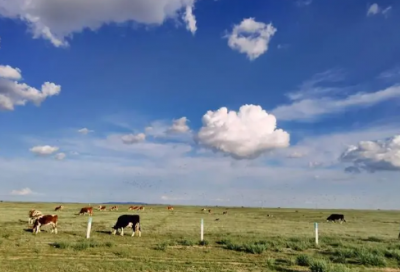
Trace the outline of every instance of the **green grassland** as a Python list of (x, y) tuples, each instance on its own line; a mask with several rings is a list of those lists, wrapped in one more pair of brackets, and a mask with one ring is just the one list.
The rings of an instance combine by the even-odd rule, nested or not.
[[(0, 271), (106, 271), (273, 271), (309, 271), (322, 272), (367, 271), (399, 271), (400, 258), (399, 221), (400, 213), (396, 211), (319, 210), (251, 208), (228, 208), (228, 214), (222, 214), (226, 209), (222, 207), (211, 207), (213, 213), (202, 212), (200, 207), (175, 206), (175, 211), (168, 211), (165, 206), (146, 206), (146, 210), (138, 212), (128, 211), (128, 206), (119, 205), (119, 211), (94, 211), (91, 238), (85, 239), (88, 216), (76, 216), (83, 204), (65, 204), (65, 209), (54, 213), (54, 207), (59, 203), (0, 203)], [(50, 227), (43, 227), (42, 231), (36, 235), (32, 234), (28, 225), (28, 211), (33, 208), (38, 209), (45, 214), (59, 214), (58, 234), (50, 233)], [(110, 235), (111, 228), (120, 214), (141, 213), (142, 237), (131, 237), (131, 229), (126, 229), (124, 236)], [(332, 212), (344, 213), (347, 223), (328, 223), (324, 220)], [(319, 246), (314, 243), (314, 222), (319, 222)], [(204, 218), (204, 243), (200, 244), (200, 218)]]

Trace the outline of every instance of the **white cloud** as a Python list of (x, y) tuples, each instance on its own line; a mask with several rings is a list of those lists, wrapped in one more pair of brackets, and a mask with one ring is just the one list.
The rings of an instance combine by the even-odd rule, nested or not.
[(124, 144), (133, 144), (141, 142), (145, 140), (146, 139), (146, 135), (144, 133), (140, 133), (138, 134), (129, 134), (121, 136), (121, 139)]
[(186, 24), (186, 29), (188, 30), (194, 35), (197, 30), (196, 21), (196, 19), (193, 13), (193, 7), (191, 6), (187, 6), (186, 9), (184, 16), (182, 18)]
[(276, 119), (274, 115), (269, 114), (259, 106), (251, 105), (245, 105), (240, 107), (239, 112), (229, 111), (225, 106), (216, 111), (209, 111), (202, 117), (203, 126), (199, 131), (196, 138), (205, 147), (220, 151), (229, 154), (235, 158), (241, 159), (248, 158), (254, 158), (259, 156), (263, 153), (276, 148), (283, 148), (289, 146), (290, 137), (289, 134), (281, 129), (276, 129)]
[(0, 77), (8, 79), (17, 80), (21, 79), (21, 70), (18, 68), (14, 68), (8, 65), (4, 66), (5, 65), (0, 65)]
[(66, 154), (62, 152), (61, 152), (57, 154), (56, 154), (55, 158), (56, 160), (60, 160), (60, 161), (65, 159), (66, 158)]
[(41, 88), (41, 91), (24, 83), (19, 83), (18, 81), (14, 81), (14, 79), (17, 80), (21, 78), (21, 70), (17, 68), (13, 68), (9, 66), (0, 66), (0, 110), (6, 110), (10, 111), (14, 110), (15, 106), (20, 106), (24, 105), (28, 102), (31, 102), (38, 106), (47, 98), (52, 96), (57, 95), (61, 92), (61, 86), (53, 83), (47, 82), (44, 83)]
[(191, 32), (195, 31), (194, 17), (190, 10), (194, 6), (195, 0), (87, 0), (83, 1), (79, 0), (15, 0), (11, 1), (0, 1), (0, 15), (10, 18), (20, 19), (27, 23), (35, 39), (41, 37), (48, 40), (56, 47), (68, 46), (67, 38), (86, 29), (94, 31), (106, 24), (115, 23), (134, 22), (147, 25), (161, 25), (168, 19), (176, 19), (182, 9), (186, 8), (186, 21), (188, 28)]
[(36, 155), (41, 156), (47, 156), (52, 154), (59, 150), (59, 147), (53, 146), (45, 145), (43, 146), (35, 146), (30, 149), (30, 151)]
[(390, 7), (389, 5), (388, 7), (382, 10), (382, 14), (385, 16), (387, 16), (392, 9), (391, 5)]
[(383, 9), (376, 3), (374, 3), (368, 8), (367, 12), (367, 16), (371, 16), (376, 15), (380, 13), (385, 16), (389, 13), (392, 8), (393, 7), (389, 6)]
[(28, 195), (37, 194), (34, 192), (29, 188), (24, 188), (20, 190), (12, 190), (10, 194), (13, 195), (25, 196)]
[(174, 133), (185, 133), (189, 131), (190, 129), (188, 125), (187, 126), (188, 119), (185, 117), (181, 117), (181, 118), (173, 120), (173, 123), (166, 131), (167, 134)]
[(161, 200), (168, 201), (173, 201), (184, 200), (188, 200), (188, 198), (186, 197), (176, 197), (172, 196), (162, 195), (161, 198)]
[(83, 129), (79, 129), (78, 132), (84, 135), (88, 135), (87, 134), (95, 131), (91, 130), (87, 129), (89, 128), (81, 128)]
[(367, 12), (367, 16), (375, 15), (379, 13), (380, 9), (377, 3), (372, 4), (368, 9)]
[(262, 22), (258, 22), (253, 19), (255, 18), (247, 18), (242, 21), (239, 25), (234, 25), (232, 32), (228, 36), (228, 43), (229, 47), (242, 53), (246, 54), (250, 60), (254, 60), (266, 52), (267, 52), (269, 43), (271, 39), (277, 30), (272, 24), (266, 24)]
[(340, 161), (353, 164), (353, 166), (346, 168), (346, 171), (351, 172), (358, 172), (363, 169), (370, 172), (395, 170), (400, 172), (400, 134), (383, 140), (377, 140), (361, 141), (356, 145), (349, 146), (345, 152), (341, 155)]
[[(314, 135), (312, 134), (302, 139), (295, 144), (285, 149), (282, 149), (276, 152), (276, 158), (280, 158), (281, 163), (288, 167), (301, 167), (305, 166), (304, 161), (317, 162), (324, 167), (328, 167), (335, 166), (340, 167), (340, 158), (344, 150), (346, 150), (348, 146), (356, 144), (364, 139), (375, 139), (386, 138), (396, 134), (399, 131), (398, 124), (388, 125), (377, 125), (371, 124), (366, 128), (360, 128), (356, 130), (349, 130), (319, 135)], [(303, 154), (302, 159), (293, 159), (289, 160), (286, 158), (294, 153)]]
[(324, 115), (343, 112), (355, 108), (369, 107), (388, 100), (400, 97), (400, 86), (395, 85), (376, 92), (367, 93), (359, 92), (343, 98), (324, 97), (318, 98), (308, 98), (296, 100), (291, 104), (283, 105), (279, 106), (272, 110), (272, 113), (280, 120), (303, 121), (312, 121)]

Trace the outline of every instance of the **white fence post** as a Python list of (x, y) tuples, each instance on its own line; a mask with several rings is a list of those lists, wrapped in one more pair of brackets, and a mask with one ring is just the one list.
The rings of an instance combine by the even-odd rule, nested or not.
[(316, 222), (314, 223), (315, 235), (315, 242), (317, 246), (318, 244), (318, 223)]
[(90, 237), (91, 228), (92, 222), (92, 216), (89, 216), (88, 224), (87, 227), (87, 231), (86, 238), (89, 239)]
[(201, 235), (200, 240), (203, 241), (204, 235), (204, 228), (203, 217), (201, 220), (201, 232), (200, 237)]

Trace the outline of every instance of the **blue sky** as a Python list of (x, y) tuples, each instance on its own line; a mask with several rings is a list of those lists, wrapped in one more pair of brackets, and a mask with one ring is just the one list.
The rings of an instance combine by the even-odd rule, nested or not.
[(347, 1), (185, 0), (131, 1), (89, 0), (85, 2), (60, 0), (0, 1), (0, 162), (1, 200), (102, 202), (106, 201), (139, 201), (174, 204), (319, 207), (348, 208), (394, 208), (400, 204), (394, 193), (400, 188), (396, 180), (400, 179), (400, 121), (398, 117), (400, 106), (400, 37), (398, 27), (400, 20), (400, 4), (395, 1)]

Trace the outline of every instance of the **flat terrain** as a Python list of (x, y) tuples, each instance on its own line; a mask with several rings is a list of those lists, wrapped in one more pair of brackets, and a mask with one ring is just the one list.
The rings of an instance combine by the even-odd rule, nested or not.
[[(327, 210), (228, 208), (228, 215), (221, 214), (226, 208), (212, 207), (212, 215), (201, 211), (201, 207), (191, 207), (175, 206), (175, 211), (168, 211), (165, 206), (146, 206), (145, 211), (127, 211), (128, 206), (119, 206), (119, 211), (94, 211), (92, 232), (89, 240), (85, 239), (88, 216), (76, 216), (83, 204), (65, 204), (65, 209), (54, 213), (54, 207), (60, 203), (0, 203), (0, 271), (75, 271), (217, 271), (321, 271), (339, 272), (346, 271), (399, 271), (400, 255), (400, 240), (398, 240), (400, 212), (388, 211)], [(43, 227), (42, 232), (36, 235), (32, 234), (28, 222), (28, 211), (33, 208), (38, 209), (45, 214), (59, 214), (58, 235), (49, 232), (50, 227)], [(141, 213), (142, 237), (131, 237), (132, 229), (126, 229), (123, 237), (110, 235), (110, 231), (119, 215)], [(348, 223), (326, 223), (325, 218), (333, 212), (343, 213)], [(204, 218), (204, 237), (206, 245), (200, 245), (200, 218)], [(314, 243), (314, 222), (319, 222), (319, 246)]]

